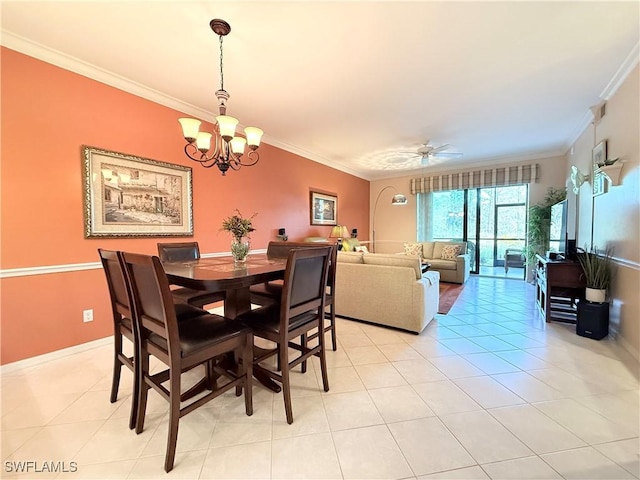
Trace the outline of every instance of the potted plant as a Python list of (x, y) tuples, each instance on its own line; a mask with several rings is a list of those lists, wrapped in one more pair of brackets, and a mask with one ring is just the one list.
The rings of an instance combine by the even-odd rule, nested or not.
[(590, 252), (580, 248), (577, 257), (582, 268), (586, 284), (585, 299), (590, 302), (601, 303), (605, 301), (607, 292), (610, 287), (613, 274), (613, 264), (612, 260), (613, 254), (613, 248), (607, 247), (603, 253), (598, 254), (595, 245)]
[(543, 200), (534, 205), (529, 208), (527, 223), (527, 243), (524, 249), (524, 253), (527, 261), (527, 266), (531, 269), (535, 264), (535, 258), (537, 254), (544, 255), (549, 248), (549, 242), (551, 210), (551, 206), (565, 199), (566, 197), (566, 188), (557, 188), (551, 187), (547, 189), (547, 194)]
[(231, 233), (233, 237), (233, 240), (231, 244), (231, 252), (235, 262), (238, 263), (244, 263), (248, 254), (250, 249), (249, 234), (255, 230), (252, 224), (252, 219), (258, 214), (256, 213), (249, 218), (244, 218), (238, 209), (236, 209), (236, 214), (226, 218), (223, 221), (221, 230), (223, 230)]

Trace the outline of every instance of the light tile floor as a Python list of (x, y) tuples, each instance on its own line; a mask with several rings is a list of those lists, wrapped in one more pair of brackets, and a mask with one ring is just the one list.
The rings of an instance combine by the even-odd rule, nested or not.
[[(307, 374), (294, 373), (294, 424), (286, 425), (282, 397), (256, 386), (253, 417), (244, 416), (242, 399), (227, 394), (181, 419), (175, 468), (167, 477), (187, 479), (232, 478), (271, 478), (362, 479), (367, 478), (510, 479), (514, 478), (619, 479), (639, 477), (639, 417), (638, 364), (611, 339), (596, 341), (576, 336), (570, 325), (541, 322), (535, 307), (533, 287), (521, 281), (472, 277), (448, 315), (439, 315), (420, 336), (344, 319), (338, 319), (339, 350), (328, 354), (330, 393), (322, 392), (317, 361), (312, 363)], [(127, 428), (132, 375), (124, 369), (118, 402), (110, 405), (111, 345), (106, 345), (19, 370), (10, 369), (2, 374), (2, 478), (164, 478), (163, 465), (167, 425), (167, 404), (152, 391), (144, 433), (137, 435)], [(33, 472), (19, 474), (8, 471), (24, 461), (36, 461), (40, 471), (48, 462), (65, 462), (66, 470), (77, 464), (77, 472)]]

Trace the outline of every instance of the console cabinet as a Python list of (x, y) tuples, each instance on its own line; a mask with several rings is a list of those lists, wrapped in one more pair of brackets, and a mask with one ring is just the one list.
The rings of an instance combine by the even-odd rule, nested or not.
[(582, 268), (578, 261), (562, 260), (552, 260), (536, 254), (536, 302), (541, 314), (546, 322), (557, 321), (576, 323), (577, 309), (577, 303), (579, 299), (583, 299), (586, 286)]

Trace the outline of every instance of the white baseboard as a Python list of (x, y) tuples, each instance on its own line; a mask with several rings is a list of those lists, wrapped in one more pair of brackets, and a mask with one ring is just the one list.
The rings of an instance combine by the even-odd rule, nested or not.
[(55, 351), (0, 366), (0, 374), (5, 374), (14, 372), (26, 368), (35, 366), (68, 356), (90, 350), (101, 346), (108, 345), (112, 342), (113, 337), (111, 334), (110, 336), (96, 340)]

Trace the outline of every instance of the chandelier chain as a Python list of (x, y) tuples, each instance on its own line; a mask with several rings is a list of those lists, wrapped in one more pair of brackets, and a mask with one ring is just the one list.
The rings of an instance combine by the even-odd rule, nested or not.
[(225, 91), (224, 90), (224, 85), (223, 64), (223, 36), (221, 35), (219, 36), (220, 50), (220, 72), (221, 90)]

